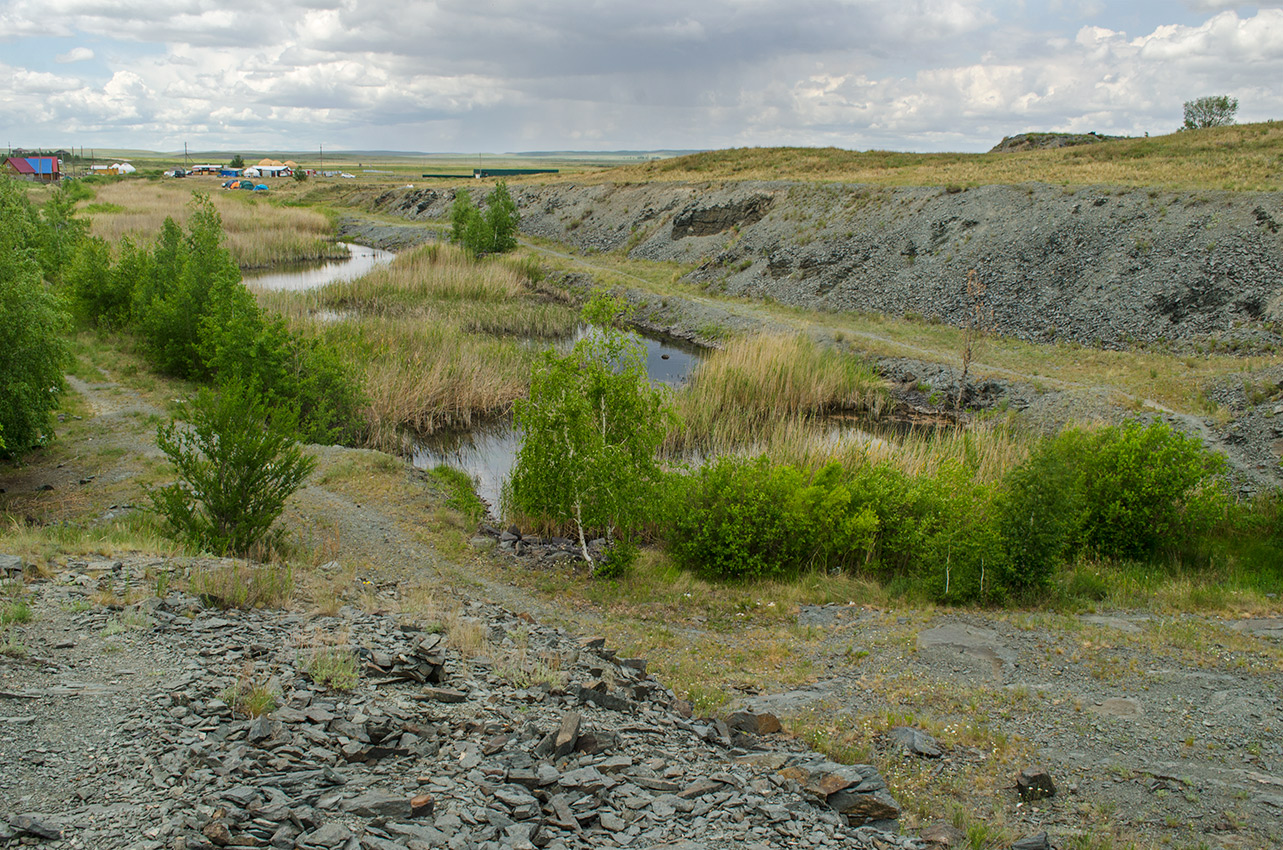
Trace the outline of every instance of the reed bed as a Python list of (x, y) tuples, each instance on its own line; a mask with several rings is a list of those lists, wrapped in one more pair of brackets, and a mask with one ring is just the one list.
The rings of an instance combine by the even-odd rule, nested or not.
[(503, 263), (476, 260), (453, 246), (431, 245), (411, 250), (360, 278), (304, 292), (258, 291), (260, 304), (296, 325), (314, 326), (347, 362), (355, 364), (368, 401), (367, 430), (370, 447), (400, 450), (404, 433), (427, 434), (444, 429), (458, 429), (507, 415), (514, 400), (526, 394), (533, 365), (544, 345), (530, 342), (571, 336), (579, 318), (568, 304), (542, 300), (531, 290), (522, 268)]
[(359, 316), (324, 326), (321, 332), (347, 362), (356, 364), (367, 400), (367, 434), (370, 447), (393, 451), (401, 448), (401, 433), (406, 430), (422, 435), (444, 428), (466, 428), (478, 421), (505, 415), (514, 400), (526, 394), (535, 353), (513, 341), (476, 336), (449, 324), (423, 322), (418, 316), (387, 318)]
[(869, 365), (832, 347), (822, 345), (803, 335), (763, 335), (740, 339), (708, 357), (697, 367), (689, 382), (675, 397), (683, 427), (666, 441), (666, 451), (678, 453), (695, 450), (719, 452), (750, 444), (762, 444), (773, 430), (799, 427), (801, 423), (840, 412), (863, 412), (877, 417), (889, 397), (884, 383)]
[(526, 278), (515, 269), (505, 264), (490, 262), (476, 262), (457, 246), (431, 244), (403, 252), (392, 263), (377, 268), (357, 279), (329, 284), (318, 291), (321, 304), (332, 309), (348, 309), (376, 315), (399, 314), (430, 301), (443, 301), (492, 303), (509, 301), (528, 295)]
[(245, 193), (226, 192), (211, 183), (194, 187), (182, 181), (163, 183), (128, 180), (96, 186), (96, 198), (84, 208), (92, 235), (101, 237), (113, 245), (126, 236), (140, 243), (149, 243), (160, 231), (165, 219), (170, 217), (183, 226), (189, 213), (193, 190), (207, 190), (222, 219), (229, 249), (240, 268), (263, 268), (292, 262), (346, 257), (346, 250), (332, 241), (333, 225), (325, 214), (312, 209), (278, 206), (264, 198)]

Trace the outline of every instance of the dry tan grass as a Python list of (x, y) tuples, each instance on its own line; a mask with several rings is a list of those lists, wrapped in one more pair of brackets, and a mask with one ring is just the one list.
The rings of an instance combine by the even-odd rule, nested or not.
[[(203, 183), (198, 189), (208, 192), (223, 221), (228, 247), (233, 257), (242, 268), (266, 267), (287, 262), (345, 256), (345, 251), (332, 241), (333, 226), (327, 215), (312, 209), (278, 206), (263, 198), (244, 193), (233, 193)], [(166, 182), (128, 180), (96, 186), (96, 198), (82, 209), (91, 223), (91, 233), (113, 244), (127, 236), (140, 243), (149, 243), (158, 234), (165, 219), (172, 218), (181, 225), (187, 220), (194, 188), (182, 181)]]
[(1067, 185), (1112, 185), (1186, 190), (1277, 191), (1283, 188), (1283, 175), (1276, 166), (1283, 149), (1283, 122), (1267, 122), (1107, 142), (1067, 148), (1016, 153), (965, 154), (961, 153), (919, 154), (882, 151), (859, 152), (832, 148), (753, 148), (716, 151), (606, 171), (587, 179), (621, 181), (791, 180), (905, 186), (971, 186), (1036, 182)]
[(670, 452), (693, 448), (720, 450), (764, 442), (764, 431), (842, 411), (864, 411), (876, 415), (888, 399), (886, 386), (869, 365), (832, 347), (820, 345), (804, 335), (762, 335), (737, 339), (699, 364), (688, 384), (677, 394), (676, 401), (684, 427), (668, 441)]

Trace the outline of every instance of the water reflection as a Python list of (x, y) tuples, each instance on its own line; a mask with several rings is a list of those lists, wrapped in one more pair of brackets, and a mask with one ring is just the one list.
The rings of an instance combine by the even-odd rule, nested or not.
[(337, 281), (353, 280), (367, 273), (376, 267), (390, 262), (396, 256), (393, 252), (361, 245), (340, 242), (349, 252), (349, 258), (312, 263), (298, 264), (285, 271), (277, 269), (246, 273), (243, 278), (246, 285), (266, 290), (287, 290), (294, 291), (316, 288)]

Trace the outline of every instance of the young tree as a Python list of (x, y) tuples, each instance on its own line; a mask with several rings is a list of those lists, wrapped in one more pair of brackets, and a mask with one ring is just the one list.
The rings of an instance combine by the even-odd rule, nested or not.
[(598, 296), (585, 308), (584, 317), (595, 326), (565, 357), (549, 351), (534, 370), (529, 400), (517, 402), (514, 418), (523, 435), (506, 495), (512, 507), (523, 513), (574, 527), (583, 557), (596, 569), (586, 543), (589, 535), (602, 534), (611, 542), (618, 536), (627, 540), (645, 518), (660, 471), (654, 457), (672, 416), (664, 389), (651, 385), (645, 373), (644, 349), (638, 340), (614, 328), (611, 322), (622, 306), (614, 299)]
[(242, 169), (246, 166), (243, 158), (240, 154), (236, 154), (230, 161), (229, 166), (232, 169)]
[(296, 425), (292, 412), (269, 409), (242, 386), (227, 383), (218, 393), (204, 388), (194, 400), (184, 404), (178, 417), (157, 429), (157, 444), (176, 468), (180, 481), (150, 493), (154, 509), (166, 519), (178, 537), (202, 549), (221, 555), (229, 553), (247, 555), (264, 543), (272, 544), (271, 527), (283, 510), (286, 500), (299, 489), (316, 464), (314, 459), (304, 455), (294, 438)]
[(516, 234), (519, 215), (516, 205), (504, 182), (500, 181), (486, 200), (486, 208), (484, 213), (475, 205), (468, 190), (458, 190), (451, 211), (451, 241), (461, 245), (474, 255), (507, 252), (517, 247)]
[(491, 235), (491, 251), (501, 253), (513, 250), (517, 245), (516, 234), (519, 221), (519, 213), (515, 202), (512, 198), (504, 181), (499, 182), (486, 200), (487, 210), (485, 215), (486, 223)]
[(1205, 96), (1184, 103), (1184, 129), (1196, 129), (1219, 126), (1233, 125), (1238, 106), (1238, 100), (1225, 95), (1219, 96)]

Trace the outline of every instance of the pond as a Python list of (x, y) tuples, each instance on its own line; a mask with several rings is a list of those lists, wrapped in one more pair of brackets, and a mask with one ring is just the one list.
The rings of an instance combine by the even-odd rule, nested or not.
[(376, 267), (390, 262), (396, 255), (390, 251), (351, 243), (339, 242), (350, 254), (344, 259), (293, 264), (283, 270), (279, 267), (245, 273), (243, 279), (246, 286), (267, 290), (303, 290), (315, 288), (337, 281), (353, 280), (367, 273)]
[[(463, 470), (475, 481), (477, 494), (489, 505), (492, 514), (498, 517), (500, 494), (504, 482), (513, 469), (520, 440), (520, 432), (509, 420), (475, 427), (467, 431), (443, 432), (419, 440), (412, 450), (412, 463), (420, 469), (432, 469), (443, 464)], [(698, 349), (683, 344), (636, 335), (646, 346), (646, 373), (653, 383), (678, 387), (688, 378), (701, 359)], [(574, 338), (555, 348), (563, 351), (589, 331), (581, 328)]]

